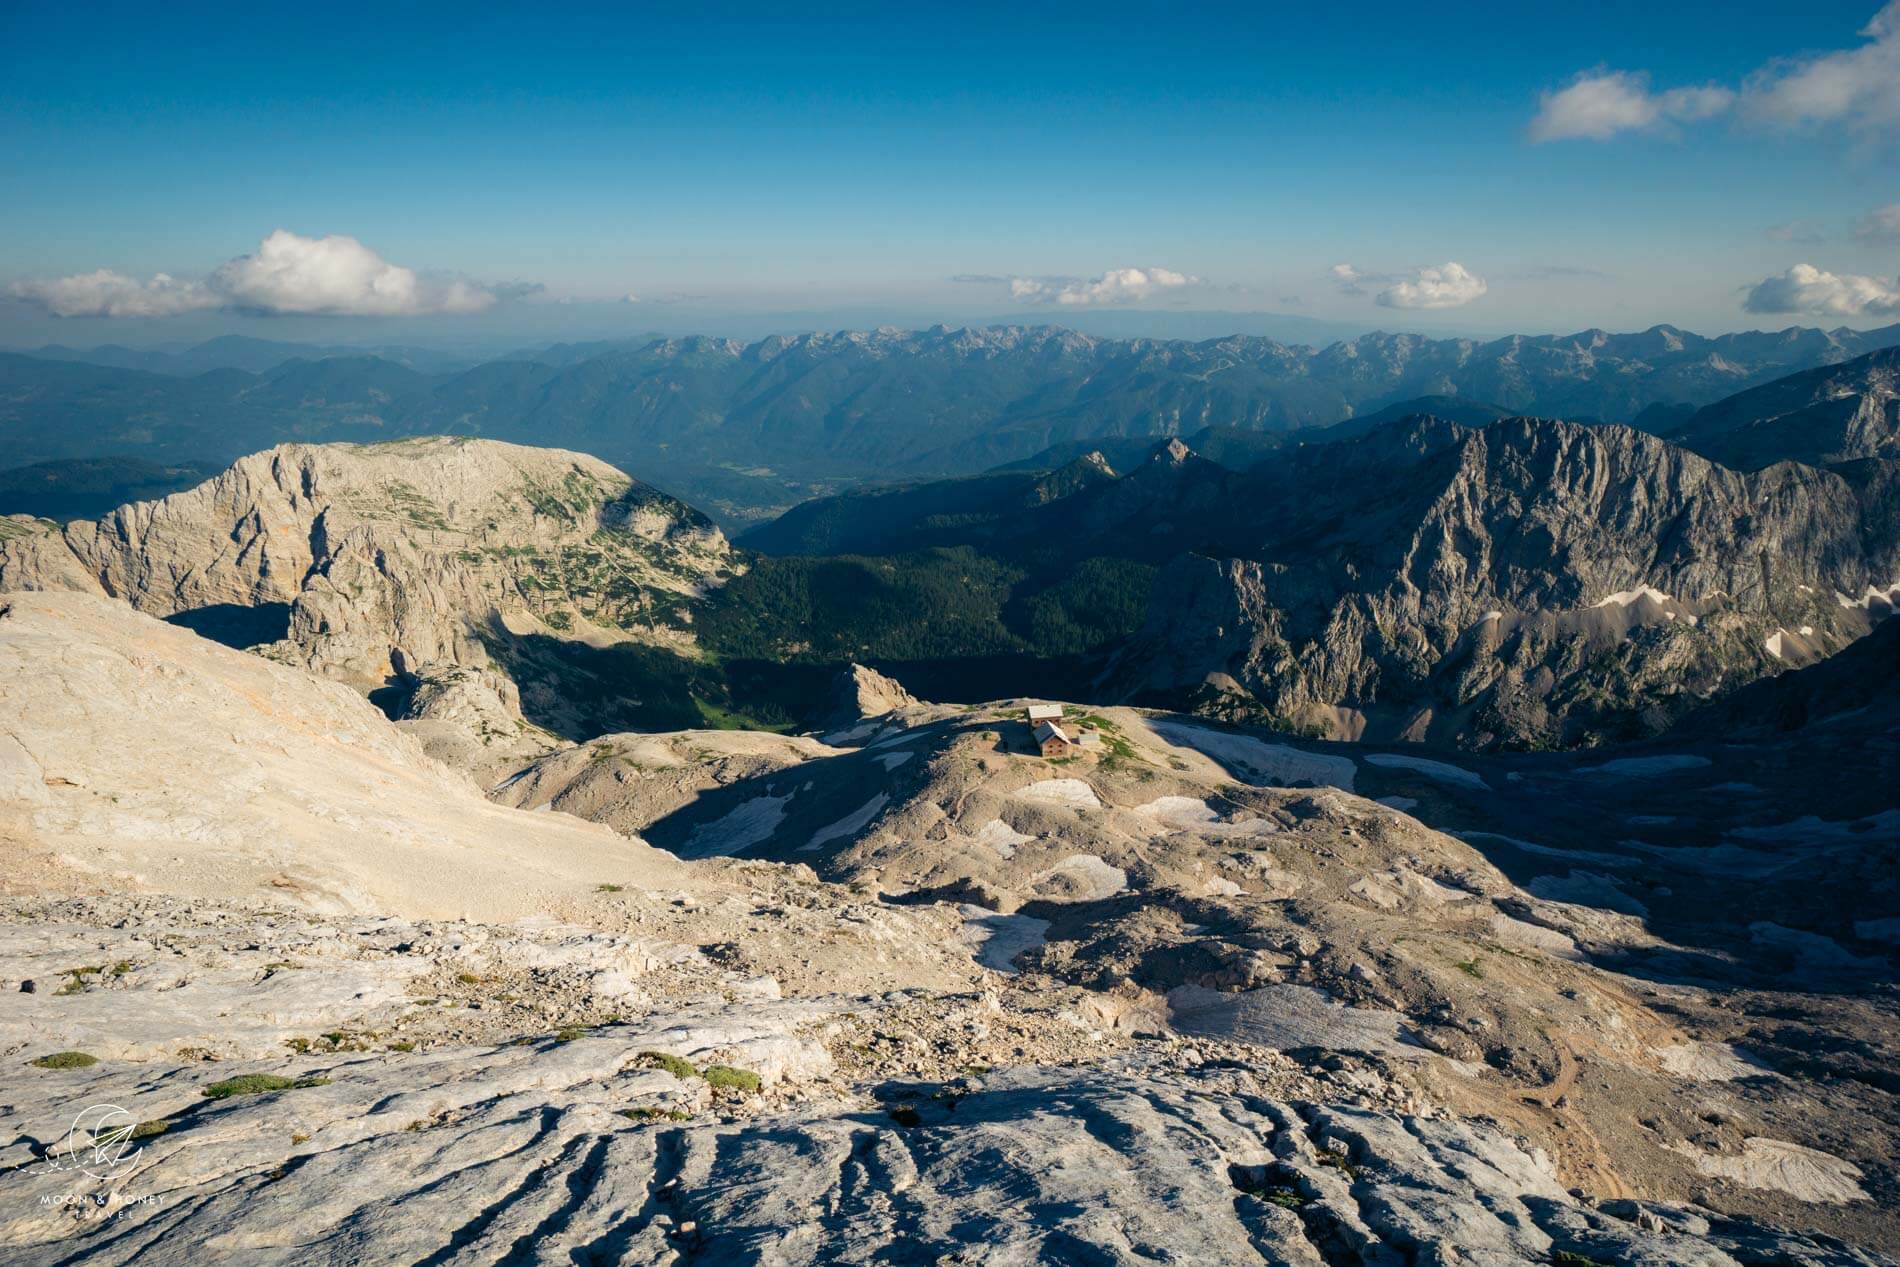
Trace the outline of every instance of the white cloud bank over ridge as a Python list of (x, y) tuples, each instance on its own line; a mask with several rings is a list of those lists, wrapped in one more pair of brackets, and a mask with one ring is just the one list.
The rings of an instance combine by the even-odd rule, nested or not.
[(1198, 285), (1201, 279), (1167, 269), (1150, 267), (1113, 269), (1093, 280), (1012, 277), (1008, 280), (1012, 299), (1028, 303), (1051, 303), (1063, 306), (1091, 306), (1138, 302), (1158, 292)]
[(1374, 301), (1381, 306), (1400, 309), (1443, 309), (1463, 306), (1483, 296), (1489, 290), (1486, 280), (1454, 261), (1436, 266), (1421, 267), (1406, 274), (1376, 274), (1363, 272), (1350, 263), (1335, 264), (1329, 271), (1342, 294), (1364, 295), (1368, 286), (1381, 286)]
[(1449, 262), (1444, 265), (1419, 269), (1413, 277), (1388, 286), (1377, 295), (1375, 302), (1382, 306), (1405, 309), (1438, 309), (1462, 306), (1483, 296), (1489, 289), (1484, 279), (1472, 273), (1457, 262)]
[(1900, 0), (1891, 0), (1858, 32), (1867, 42), (1857, 48), (1774, 61), (1749, 74), (1739, 91), (1714, 84), (1651, 91), (1646, 73), (1602, 69), (1581, 73), (1567, 87), (1540, 95), (1540, 109), (1529, 127), (1533, 143), (1580, 139), (1603, 141), (1624, 132), (1650, 130), (1666, 124), (1696, 122), (1734, 111), (1755, 122), (1782, 127), (1840, 124), (1865, 133), (1900, 126)]
[(54, 316), (157, 317), (215, 308), (229, 308), (267, 315), (398, 316), (477, 313), (489, 309), (501, 299), (534, 292), (540, 287), (484, 285), (460, 279), (431, 277), (391, 263), (352, 237), (337, 234), (312, 239), (279, 228), (266, 237), (253, 254), (233, 258), (202, 281), (182, 281), (162, 273), (145, 282), (107, 269), (58, 279), (19, 281), (8, 287), (9, 296), (37, 305)]
[(1782, 274), (1764, 279), (1751, 288), (1742, 305), (1746, 311), (1767, 314), (1802, 314), (1827, 317), (1883, 316), (1900, 314), (1900, 281), (1861, 275), (1832, 273), (1808, 264), (1797, 264)]
[(218, 307), (223, 303), (203, 282), (181, 281), (161, 272), (146, 282), (103, 268), (94, 272), (55, 279), (15, 282), (7, 288), (10, 296), (36, 305), (55, 317), (101, 316), (116, 317), (161, 317)]

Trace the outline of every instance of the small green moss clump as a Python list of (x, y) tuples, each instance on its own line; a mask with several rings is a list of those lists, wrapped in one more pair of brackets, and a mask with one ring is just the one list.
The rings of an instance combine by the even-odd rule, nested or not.
[(690, 1114), (678, 1109), (647, 1106), (637, 1106), (617, 1111), (619, 1115), (637, 1122), (646, 1122), (660, 1120), (677, 1122), (689, 1120)]
[(688, 1061), (680, 1057), (655, 1051), (641, 1052), (640, 1060), (671, 1074), (675, 1077), (684, 1080), (699, 1076), (699, 1071)]
[(89, 979), (99, 975), (106, 970), (100, 966), (83, 966), (66, 970), (62, 975), (68, 978), (55, 995), (66, 996), (84, 993), (88, 987)]
[(88, 1067), (98, 1063), (98, 1058), (87, 1053), (76, 1051), (61, 1051), (37, 1058), (31, 1062), (34, 1066), (47, 1069), (67, 1069)]
[(714, 1088), (738, 1090), (747, 1093), (757, 1093), (763, 1084), (760, 1075), (753, 1071), (722, 1065), (714, 1065), (706, 1068), (701, 1075), (708, 1084)]
[(328, 1085), (331, 1079), (319, 1076), (292, 1078), (267, 1074), (251, 1074), (238, 1076), (211, 1084), (201, 1089), (201, 1095), (213, 1099), (223, 1099), (238, 1096), (270, 1093)]
[(135, 1140), (151, 1138), (164, 1134), (171, 1128), (172, 1122), (165, 1119), (156, 1119), (142, 1122), (136, 1125), (131, 1134), (131, 1138)]
[(617, 893), (624, 891), (624, 886), (616, 884), (606, 883), (601, 883), (596, 888), (597, 893)]

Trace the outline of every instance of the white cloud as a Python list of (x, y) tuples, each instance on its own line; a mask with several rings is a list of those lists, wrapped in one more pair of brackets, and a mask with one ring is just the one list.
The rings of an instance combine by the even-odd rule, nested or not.
[(135, 317), (167, 316), (220, 306), (221, 300), (200, 282), (182, 281), (160, 272), (147, 283), (114, 271), (103, 269), (90, 273), (49, 280), (20, 281), (8, 286), (8, 294), (60, 317), (91, 316)]
[(1375, 301), (1382, 306), (1405, 309), (1438, 309), (1462, 306), (1483, 296), (1488, 288), (1484, 279), (1472, 273), (1457, 262), (1448, 262), (1440, 266), (1419, 268), (1409, 279), (1398, 281), (1379, 292)]
[(534, 294), (542, 288), (533, 284), (484, 285), (461, 279), (426, 276), (389, 262), (354, 238), (338, 235), (310, 239), (279, 228), (263, 240), (255, 253), (230, 260), (203, 281), (181, 281), (163, 273), (144, 283), (108, 270), (58, 279), (15, 282), (7, 292), (58, 316), (153, 317), (223, 307), (269, 315), (408, 316), (428, 314), (463, 314), (484, 311), (501, 300)]
[(1200, 284), (1201, 280), (1166, 268), (1116, 268), (1093, 280), (1015, 277), (1009, 279), (1011, 297), (1025, 303), (1051, 303), (1064, 306), (1088, 306), (1138, 302), (1158, 292)]
[(1894, 203), (1876, 209), (1868, 213), (1855, 227), (1855, 237), (1866, 243), (1876, 245), (1900, 244), (1900, 203)]
[(1364, 295), (1365, 291), (1363, 283), (1370, 280), (1380, 280), (1371, 278), (1349, 263), (1340, 263), (1331, 267), (1330, 272), (1341, 293), (1349, 295)]
[(279, 228), (262, 241), (256, 253), (227, 262), (214, 273), (209, 283), (236, 307), (271, 314), (402, 316), (429, 313), (473, 313), (492, 307), (497, 299), (487, 290), (463, 281), (425, 281), (410, 269), (393, 265), (352, 237), (338, 235), (309, 239)]
[(1877, 130), (1900, 124), (1900, 0), (1891, 0), (1858, 33), (1869, 42), (1860, 47), (1772, 64), (1752, 75), (1745, 89), (1745, 106), (1750, 116), (1787, 127), (1838, 122), (1863, 130)]
[(1713, 84), (1651, 92), (1647, 73), (1601, 69), (1582, 73), (1561, 90), (1543, 93), (1529, 133), (1533, 142), (1579, 139), (1605, 140), (1620, 133), (1704, 120), (1736, 109), (1747, 119), (1783, 128), (1839, 124), (1864, 133), (1885, 131), (1900, 124), (1900, 0), (1891, 0), (1858, 32), (1866, 43), (1837, 51), (1776, 59), (1748, 74), (1739, 91)]
[(1743, 303), (1744, 310), (1757, 313), (1787, 313), (1835, 317), (1900, 314), (1900, 283), (1871, 276), (1831, 273), (1807, 264), (1797, 264), (1782, 274), (1767, 278), (1751, 288)]
[(1718, 86), (1683, 87), (1652, 94), (1645, 74), (1617, 71), (1582, 73), (1568, 87), (1541, 95), (1539, 113), (1531, 124), (1530, 135), (1534, 143), (1571, 139), (1605, 140), (1623, 131), (1649, 129), (1666, 122), (1688, 122), (1706, 119), (1727, 110), (1734, 100), (1734, 93)]

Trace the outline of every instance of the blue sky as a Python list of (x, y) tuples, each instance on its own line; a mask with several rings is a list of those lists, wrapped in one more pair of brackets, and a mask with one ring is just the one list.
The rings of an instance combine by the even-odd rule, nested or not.
[[(1900, 240), (1869, 217), (1900, 202), (1900, 104), (1861, 84), (1862, 98), (1798, 111), (1768, 91), (1800, 68), (1834, 56), (1843, 75), (1879, 76), (1887, 47), (1872, 4), (1489, 6), (1206, 6), (706, 7), (320, 9), (42, 6), (11, 1), (0, 13), (0, 288), (0, 342), (148, 342), (225, 329), (278, 337), (381, 338), (709, 325), (750, 313), (881, 313), (906, 322), (1009, 316), (1056, 321), (1086, 310), (1279, 312), (1347, 326), (1494, 332), (1677, 324), (1700, 330), (1889, 322)], [(344, 301), (285, 301), (284, 275), (214, 278), (281, 228), (286, 251), (337, 234), (421, 280), (416, 296), (371, 312)], [(154, 273), (212, 285), (164, 316), (51, 316), (92, 302), (43, 284), (100, 270), (146, 284)], [(1583, 75), (1590, 113), (1539, 143), (1540, 111)], [(440, 302), (453, 279), (541, 286), (483, 307)], [(1664, 96), (1712, 85), (1733, 102)]]

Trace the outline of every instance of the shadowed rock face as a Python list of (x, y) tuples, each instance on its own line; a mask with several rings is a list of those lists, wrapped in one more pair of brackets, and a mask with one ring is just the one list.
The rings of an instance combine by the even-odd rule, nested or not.
[(1336, 709), (1373, 719), (1364, 734), (1452, 740), (1467, 746), (1559, 746), (1656, 732), (1690, 703), (1845, 647), (1892, 609), (1885, 590), (1900, 573), (1891, 481), (1786, 464), (1746, 476), (1630, 429), (1513, 418), (1474, 432), (1422, 419), (1354, 443), (1311, 447), (1251, 476), (1231, 478), (1220, 521), (1198, 520), (1195, 551), (1160, 570), (1146, 628), (1109, 662), (1106, 680), (1135, 698), (1179, 699), (1199, 691), (1202, 704), (1244, 717), (1250, 709), (1337, 735)]
[(1874, 457), (1900, 457), (1900, 350), (1884, 349), (1845, 363), (1803, 372), (1742, 392), (1694, 412), (1670, 438), (1727, 465), (1745, 471), (1788, 460), (1819, 464)]

